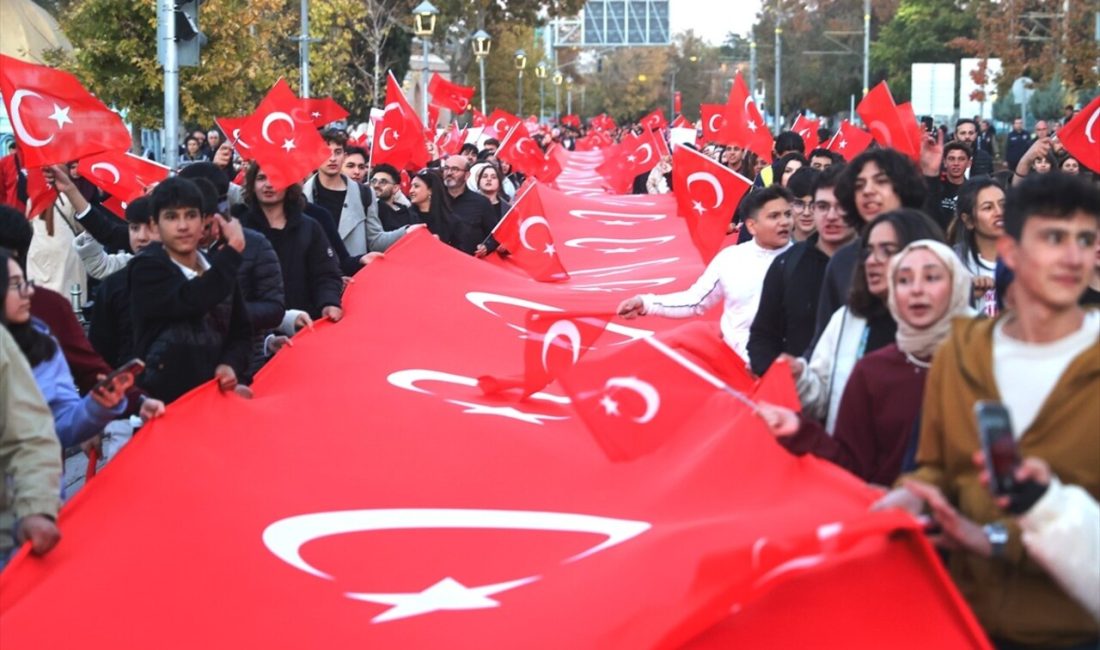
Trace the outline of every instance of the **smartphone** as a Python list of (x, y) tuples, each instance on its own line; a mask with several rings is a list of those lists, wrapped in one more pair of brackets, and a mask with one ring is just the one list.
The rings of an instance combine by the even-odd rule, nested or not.
[(104, 379), (96, 383), (92, 388), (92, 392), (99, 391), (105, 387), (115, 378), (123, 374), (129, 374), (136, 378), (145, 368), (145, 363), (140, 359), (135, 358), (127, 362), (107, 375)]
[(1007, 496), (1011, 494), (1015, 485), (1015, 473), (1020, 461), (1008, 411), (1001, 402), (981, 401), (974, 405), (986, 467), (990, 477), (990, 489), (995, 496)]

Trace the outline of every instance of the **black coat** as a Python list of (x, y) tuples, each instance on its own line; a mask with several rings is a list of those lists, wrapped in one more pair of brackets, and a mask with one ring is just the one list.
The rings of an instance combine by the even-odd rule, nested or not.
[(809, 240), (799, 243), (777, 257), (771, 264), (763, 282), (758, 309), (750, 329), (750, 336), (747, 347), (753, 372), (762, 376), (781, 353), (801, 356), (806, 352), (813, 338), (820, 290), (830, 258), (816, 246), (818, 238), (816, 233)]
[(97, 289), (88, 330), (88, 337), (93, 347), (113, 369), (134, 358), (133, 329), (130, 308), (129, 268), (123, 268), (103, 279)]
[(452, 245), (468, 254), (473, 254), (479, 244), (483, 242), (496, 225), (499, 219), (496, 211), (488, 199), (482, 195), (464, 187), (464, 191), (457, 197), (449, 197), (450, 203), (450, 209), (453, 216), (454, 229), (452, 235)]
[(209, 257), (211, 268), (198, 277), (188, 280), (181, 269), (171, 260), (161, 244), (153, 242), (129, 263), (130, 307), (135, 341), (134, 354), (145, 361), (146, 369), (137, 382), (153, 396), (165, 401), (171, 401), (212, 378), (217, 365), (226, 364), (233, 368), (239, 378), (246, 377), (251, 351), (251, 330), (242, 297), (237, 285), (237, 276), (243, 255), (226, 246)]
[(813, 340), (805, 353), (809, 356), (818, 339), (835, 311), (847, 303), (853, 277), (860, 260), (860, 241), (858, 236), (854, 241), (837, 250), (829, 261), (826, 268), (819, 295), (815, 328)]
[(282, 274), (286, 308), (303, 310), (318, 319), (324, 306), (339, 306), (343, 283), (336, 253), (327, 236), (318, 222), (300, 213), (288, 213), (286, 226), (281, 230), (271, 229), (262, 211), (254, 210), (241, 217), (244, 225), (261, 233), (268, 239), (278, 258)]
[[(243, 299), (253, 335), (251, 361), (248, 374), (240, 379), (247, 382), (266, 359), (263, 343), (266, 335), (280, 325), (286, 308), (283, 281), (279, 260), (271, 244), (263, 234), (251, 228), (243, 228), (246, 246), (242, 253), (242, 262), (238, 272), (238, 285)], [(213, 250), (225, 244), (219, 242)]]

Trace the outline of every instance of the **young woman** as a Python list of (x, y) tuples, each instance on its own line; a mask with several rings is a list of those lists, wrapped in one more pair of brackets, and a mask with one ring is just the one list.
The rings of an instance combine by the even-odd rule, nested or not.
[(949, 230), (948, 240), (954, 242), (954, 250), (964, 265), (974, 278), (974, 291), (977, 311), (991, 317), (996, 315), (996, 293), (994, 287), (994, 277), (997, 255), (996, 248), (998, 238), (1004, 234), (1003, 223), (1005, 192), (997, 182), (987, 176), (967, 181), (961, 188), (956, 201), (956, 218)]
[(411, 210), (418, 223), (426, 224), (428, 230), (446, 244), (455, 246), (458, 239), (458, 230), (463, 224), (454, 219), (449, 206), (449, 197), (441, 176), (434, 170), (426, 169), (420, 171), (412, 177), (408, 194)]
[(860, 255), (847, 304), (835, 311), (821, 335), (809, 359), (794, 359), (790, 360), (805, 415), (824, 421), (827, 432), (834, 431), (840, 400), (853, 367), (866, 354), (890, 344), (895, 339), (897, 326), (886, 305), (886, 299), (889, 289), (887, 266), (894, 255), (911, 242), (924, 239), (943, 241), (943, 233), (929, 217), (916, 210), (901, 209), (880, 215), (869, 224), (859, 242)]
[(864, 356), (855, 366), (844, 390), (834, 435), (830, 436), (818, 422), (810, 420), (799, 421), (793, 412), (770, 406), (762, 407), (765, 418), (787, 448), (798, 454), (810, 453), (842, 466), (869, 483), (890, 486), (901, 472), (914, 467), (917, 429), (926, 378), (933, 354), (950, 332), (952, 318), (970, 315), (971, 275), (951, 249), (935, 240), (919, 240), (909, 244), (890, 261), (888, 273), (889, 309), (897, 324), (896, 342)]
[(1059, 164), (1059, 169), (1064, 173), (1071, 175), (1078, 175), (1080, 172), (1080, 163), (1074, 156), (1066, 154), (1061, 160)]
[(502, 173), (495, 163), (479, 163), (473, 167), (469, 182), (472, 189), (488, 198), (496, 212), (498, 220), (504, 216), (510, 208), (510, 198), (503, 190), (501, 182)]
[[(82, 399), (74, 383), (70, 369), (56, 340), (49, 334), (45, 324), (31, 316), (30, 307), (35, 285), (25, 278), (22, 270), (7, 251), (0, 249), (0, 285), (4, 290), (3, 308), (0, 312), (0, 322), (10, 333), (32, 368), (35, 380), (53, 414), (56, 433), (63, 448), (72, 447), (86, 441), (102, 431), (110, 421), (121, 416), (127, 405), (125, 394), (133, 383), (133, 376), (122, 374), (102, 387), (94, 389)], [(141, 414), (146, 415), (144, 404)]]
[(785, 187), (790, 178), (795, 172), (803, 167), (809, 165), (806, 159), (801, 153), (795, 152), (790, 152), (785, 154), (777, 161), (772, 165), (773, 169), (773, 182), (776, 182)]

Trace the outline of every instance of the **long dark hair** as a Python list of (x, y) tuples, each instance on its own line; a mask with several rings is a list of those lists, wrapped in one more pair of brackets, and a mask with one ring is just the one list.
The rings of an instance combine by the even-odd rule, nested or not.
[[(286, 188), (283, 202), (284, 212), (288, 217), (293, 214), (300, 214), (303, 209), (304, 200), (302, 186), (299, 182)], [(252, 162), (247, 169), (245, 177), (244, 194), (245, 203), (253, 210), (259, 210), (259, 205), (255, 191), (255, 182), (261, 168), (256, 162)], [(339, 214), (334, 216), (338, 218)]]
[(438, 236), (441, 241), (451, 243), (454, 230), (453, 217), (450, 206), (450, 196), (440, 174), (435, 169), (423, 169), (414, 175), (413, 179), (419, 179), (426, 184), (431, 191), (431, 197), (427, 213), (419, 212), (419, 208), (414, 205), (412, 209), (427, 226), (429, 231)]
[[(57, 345), (52, 337), (37, 330), (31, 322), (17, 324), (8, 322), (5, 310), (0, 303), (0, 324), (7, 328), (18, 346), (32, 367), (53, 357), (57, 350)], [(14, 258), (9, 250), (0, 248), (0, 286), (6, 292), (10, 290), (10, 277), (8, 267), (8, 261)]]
[(772, 182), (777, 185), (781, 184), (782, 176), (788, 163), (792, 160), (798, 160), (804, 167), (808, 166), (808, 161), (802, 153), (792, 151), (785, 154), (777, 160), (772, 163)]
[(959, 248), (959, 255), (964, 263), (970, 260), (975, 268), (988, 268), (979, 257), (979, 249), (977, 243), (977, 226), (974, 222), (973, 227), (965, 222), (969, 220), (976, 221), (975, 211), (978, 196), (982, 190), (992, 187), (996, 187), (1004, 190), (1003, 186), (995, 180), (989, 177), (980, 177), (966, 181), (958, 192), (955, 210), (956, 214), (948, 229), (947, 235), (948, 241), (956, 244)]
[(863, 317), (869, 320), (888, 312), (884, 301), (870, 292), (866, 279), (865, 266), (866, 259), (864, 255), (872, 230), (881, 223), (886, 222), (892, 225), (897, 236), (899, 250), (915, 240), (930, 239), (943, 243), (945, 239), (943, 231), (933, 220), (920, 211), (909, 208), (902, 208), (879, 215), (864, 227), (859, 241), (860, 251), (860, 260), (856, 267), (851, 286), (848, 303), (849, 310), (855, 315)]

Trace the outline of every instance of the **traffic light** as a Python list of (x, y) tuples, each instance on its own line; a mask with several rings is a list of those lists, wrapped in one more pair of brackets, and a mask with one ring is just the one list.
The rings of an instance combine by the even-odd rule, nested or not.
[(158, 46), (158, 61), (163, 66), (165, 61), (166, 43), (165, 14), (171, 11), (174, 22), (178, 67), (194, 67), (199, 65), (201, 47), (208, 41), (199, 28), (199, 6), (202, 0), (168, 0), (158, 4), (157, 42)]

